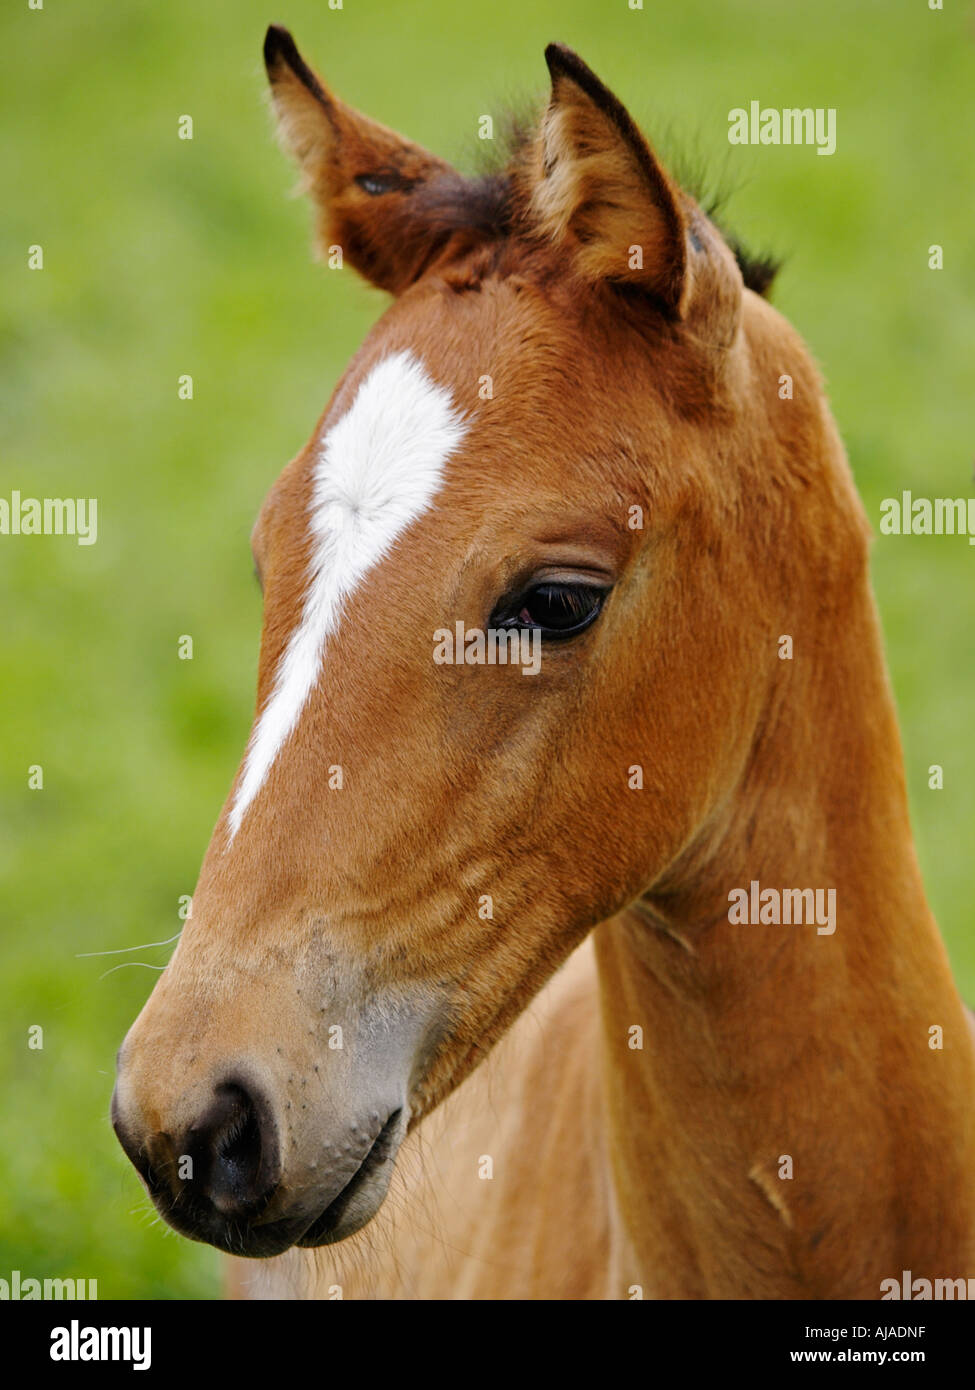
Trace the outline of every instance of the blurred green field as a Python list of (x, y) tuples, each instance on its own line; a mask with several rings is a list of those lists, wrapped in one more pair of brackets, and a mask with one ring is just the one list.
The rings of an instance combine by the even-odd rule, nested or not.
[[(634, 11), (613, 0), (498, 0), (486, 7), (425, 0), (349, 0), (337, 11), (320, 0), (292, 0), (276, 10), (250, 0), (48, 3), (32, 12), (23, 0), (0, 20), (6, 64), (0, 319), (0, 495), (98, 496), (99, 542), (0, 537), (0, 915), (3, 949), (0, 977), (0, 1272), (97, 1278), (101, 1297), (208, 1297), (220, 1294), (220, 1257), (167, 1232), (154, 1217), (107, 1124), (115, 1050), (171, 948), (79, 960), (78, 955), (171, 938), (250, 727), (261, 611), (247, 540), (265, 488), (307, 438), (339, 373), (386, 301), (353, 277), (311, 263), (308, 209), (286, 196), (295, 177), (274, 143), (265, 106), (261, 43), (268, 21), (284, 22), (338, 93), (373, 116), (470, 169), (478, 117), (524, 94), (546, 95), (545, 42), (569, 42), (621, 96), (652, 137), (670, 134), (738, 186), (725, 217), (744, 240), (787, 256), (774, 300), (805, 336), (823, 367), (861, 491), (875, 525), (885, 495), (957, 496), (972, 493), (973, 110), (975, 18), (959, 4), (931, 13), (923, 0), (820, 0), (790, 8), (769, 0), (691, 0)], [(899, 705), (918, 846), (929, 892), (964, 992), (975, 1000), (975, 759), (970, 696), (975, 683), (975, 551), (958, 538), (886, 538), (874, 547), (874, 573)], [(809, 148), (729, 147), (727, 112), (755, 98), (767, 106), (836, 107), (838, 152), (824, 159)], [(27, 271), (27, 246), (43, 245), (44, 271)], [(929, 244), (945, 246), (945, 270), (927, 269)], [(176, 399), (179, 374), (193, 374), (193, 402)], [(930, 763), (945, 765), (944, 790), (927, 789)], [(44, 791), (27, 789), (30, 764), (43, 765)], [(194, 140), (176, 139), (180, 115), (193, 115)], [(176, 659), (181, 634), (194, 637), (194, 660)], [(44, 1026), (44, 1050), (26, 1048), (27, 1029)]]

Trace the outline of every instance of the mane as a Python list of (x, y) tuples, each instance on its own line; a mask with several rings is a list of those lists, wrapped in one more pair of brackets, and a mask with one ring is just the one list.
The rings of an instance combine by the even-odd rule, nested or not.
[[(422, 201), (424, 214), (447, 231), (471, 231), (487, 237), (501, 238), (511, 233), (517, 222), (515, 170), (535, 133), (538, 120), (527, 115), (524, 105), (506, 109), (498, 119), (498, 131), (493, 141), (477, 141), (473, 161), (478, 172), (472, 177), (446, 175), (417, 191), (417, 199)], [(767, 298), (782, 261), (768, 252), (753, 253), (727, 225), (719, 214), (733, 191), (723, 179), (718, 186), (699, 157), (692, 162), (679, 152), (663, 162), (675, 172), (675, 181), (698, 203), (723, 236), (736, 259), (746, 287)]]

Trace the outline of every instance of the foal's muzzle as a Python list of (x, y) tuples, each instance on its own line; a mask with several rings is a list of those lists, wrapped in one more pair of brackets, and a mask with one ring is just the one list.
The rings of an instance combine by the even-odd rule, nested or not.
[(160, 1214), (181, 1234), (242, 1257), (276, 1256), (292, 1245), (319, 1246), (343, 1239), (368, 1221), (385, 1197), (396, 1153), (407, 1129), (407, 1117), (402, 1106), (383, 1116), (372, 1111), (368, 1123), (348, 1125), (326, 1148), (342, 1155), (335, 1165), (322, 1164), (321, 1180), (298, 1196), (282, 1180), (282, 1137), (272, 1107), (256, 1084), (236, 1075), (216, 1084), (209, 1100), (195, 1120), (173, 1133), (160, 1130), (143, 1132), (141, 1124), (126, 1114), (121, 1074), (112, 1099), (112, 1124), (124, 1151), (138, 1171)]
[(242, 1257), (273, 1256), (296, 1244), (315, 1246), (341, 1241), (367, 1223), (382, 1205), (410, 1118), (410, 1097), (443, 1025), (428, 998), (373, 990), (352, 1004), (339, 995), (325, 969), (298, 971), (273, 987), (266, 970), (225, 977), (203, 997), (196, 992), (185, 938), (119, 1051), (112, 1117), (115, 1133), (163, 1218), (180, 1233)]

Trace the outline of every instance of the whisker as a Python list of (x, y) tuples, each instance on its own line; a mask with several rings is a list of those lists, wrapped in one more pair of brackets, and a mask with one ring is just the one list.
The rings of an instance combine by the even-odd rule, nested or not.
[(137, 950), (150, 948), (169, 944), (178, 939), (182, 933), (182, 929), (173, 936), (163, 941), (148, 943), (131, 947), (100, 951), (76, 953), (75, 958), (81, 958), (103, 956), (111, 954), (122, 954)]
[(160, 972), (166, 969), (166, 966), (156, 966), (141, 962), (125, 962), (109, 969), (98, 979), (102, 980), (112, 973), (128, 966), (136, 966)]

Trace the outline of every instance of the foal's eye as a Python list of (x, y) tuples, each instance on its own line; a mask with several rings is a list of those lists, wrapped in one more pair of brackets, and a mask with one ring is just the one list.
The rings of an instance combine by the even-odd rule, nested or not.
[(544, 637), (561, 638), (573, 636), (587, 628), (598, 616), (605, 600), (607, 591), (587, 584), (543, 583), (534, 586), (513, 600), (502, 604), (491, 619), (491, 627), (539, 629)]

